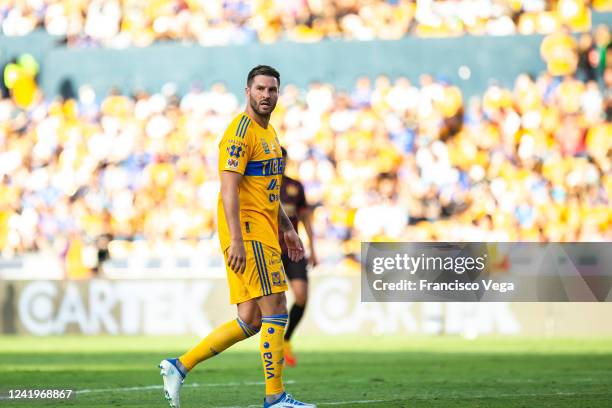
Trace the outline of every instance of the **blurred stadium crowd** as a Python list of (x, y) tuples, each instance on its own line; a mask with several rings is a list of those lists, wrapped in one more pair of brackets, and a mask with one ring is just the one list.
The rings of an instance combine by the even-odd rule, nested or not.
[(42, 26), (51, 34), (65, 37), (70, 46), (99, 46), (110, 47), (147, 46), (156, 41), (175, 40), (194, 42), (204, 45), (220, 45), (255, 42), (269, 43), (280, 40), (307, 42), (338, 38), (362, 40), (379, 39), (397, 39), (407, 35), (426, 37), (472, 35), (548, 34), (564, 26), (579, 32), (589, 31), (591, 24), (591, 8), (600, 11), (611, 11), (612, 5), (609, 0), (489, 0), (438, 1), (434, 0), (69, 0), (68, 0), (6, 0), (0, 3), (0, 26), (3, 34), (9, 36), (25, 35)]
[[(314, 212), (314, 231), (319, 240), (350, 255), (358, 252), (360, 240), (448, 241), (595, 241), (612, 239), (612, 67), (610, 28), (601, 26), (577, 39), (562, 28), (546, 36), (540, 49), (549, 69), (535, 78), (521, 74), (511, 90), (492, 83), (483, 95), (465, 101), (460, 89), (442, 78), (423, 75), (415, 83), (406, 78), (360, 78), (348, 93), (325, 83), (314, 83), (304, 90), (285, 83), (273, 121), (290, 156), (287, 172), (303, 181)], [(17, 61), (4, 76), (9, 93), (0, 100), (0, 250), (8, 257), (34, 251), (51, 251), (62, 255), (78, 271), (86, 271), (108, 256), (126, 256), (135, 245), (157, 254), (194, 249), (215, 235), (216, 196), (219, 188), (217, 169), (217, 139), (235, 114), (242, 110), (242, 101), (219, 84), (204, 90), (196, 84), (183, 96), (169, 83), (154, 95), (141, 90), (127, 96), (114, 89), (106, 95), (97, 95), (89, 85), (79, 88), (77, 98), (65, 100), (46, 98), (36, 85), (37, 63), (26, 56)]]

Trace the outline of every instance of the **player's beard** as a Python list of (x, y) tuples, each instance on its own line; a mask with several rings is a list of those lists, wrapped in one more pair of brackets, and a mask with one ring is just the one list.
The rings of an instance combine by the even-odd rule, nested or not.
[(270, 108), (269, 112), (265, 112), (260, 109), (259, 106), (258, 102), (253, 98), (249, 98), (249, 102), (252, 109), (252, 110), (260, 116), (264, 118), (269, 118), (271, 114), (275, 108), (276, 104), (272, 104), (272, 101), (270, 101)]

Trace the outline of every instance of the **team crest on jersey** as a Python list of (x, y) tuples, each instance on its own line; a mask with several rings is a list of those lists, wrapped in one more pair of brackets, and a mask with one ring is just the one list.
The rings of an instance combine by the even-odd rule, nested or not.
[(266, 154), (270, 154), (270, 149), (266, 141), (262, 137), (261, 141), (263, 149)]
[(236, 168), (239, 166), (239, 162), (237, 159), (229, 158), (227, 161), (227, 168)]
[(281, 277), (280, 272), (274, 272), (270, 275), (272, 276), (272, 280), (273, 286), (277, 286), (281, 285)]

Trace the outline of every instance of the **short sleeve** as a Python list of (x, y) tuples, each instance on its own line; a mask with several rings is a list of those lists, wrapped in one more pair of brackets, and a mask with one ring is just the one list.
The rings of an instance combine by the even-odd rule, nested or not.
[(244, 115), (240, 120), (236, 120), (228, 127), (219, 144), (219, 171), (230, 171), (244, 174), (246, 167), (251, 155), (251, 147), (249, 144), (249, 132), (247, 132), (248, 125), (251, 121)]

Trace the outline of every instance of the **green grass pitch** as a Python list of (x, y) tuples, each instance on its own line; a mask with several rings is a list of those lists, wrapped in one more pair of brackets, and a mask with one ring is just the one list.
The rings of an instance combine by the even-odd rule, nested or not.
[[(298, 336), (293, 343), (299, 358), (298, 368), (286, 369), (287, 390), (300, 399), (317, 403), (321, 407), (499, 407), (508, 408), (529, 407), (612, 407), (612, 338), (586, 339), (506, 338), (488, 337), (471, 340), (449, 337), (302, 337)], [(68, 388), (77, 390), (76, 398), (68, 401), (32, 402), (0, 400), (0, 407), (37, 407), (46, 406), (69, 407), (165, 407), (157, 364), (164, 357), (177, 356), (199, 340), (193, 337), (60, 337), (45, 338), (0, 336), (0, 390), (5, 396), (8, 389), (31, 389)], [(262, 407), (263, 376), (258, 353), (258, 340), (253, 338), (200, 365), (189, 376), (181, 393), (183, 407)]]

